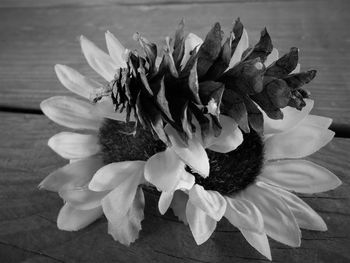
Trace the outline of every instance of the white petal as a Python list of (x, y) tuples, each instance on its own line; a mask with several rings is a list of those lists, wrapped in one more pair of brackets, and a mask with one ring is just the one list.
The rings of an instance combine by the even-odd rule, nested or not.
[(306, 125), (311, 125), (324, 129), (328, 129), (332, 122), (332, 119), (327, 117), (313, 115), (309, 115), (299, 124), (301, 125), (305, 124)]
[(129, 210), (133, 203), (139, 185), (141, 181), (142, 174), (136, 174), (127, 178), (117, 187), (109, 193), (106, 197), (102, 199), (102, 205), (104, 213), (110, 223), (111, 222), (113, 224), (120, 221), (122, 217), (126, 216)]
[(177, 216), (186, 226), (188, 223), (186, 216), (186, 207), (188, 200), (188, 195), (185, 193), (181, 191), (175, 191), (172, 201), (170, 205), (173, 211), (175, 216)]
[(226, 201), (224, 197), (218, 192), (217, 191), (205, 190), (202, 186), (195, 184), (191, 190), (189, 192), (189, 201), (194, 205), (198, 207), (206, 213), (215, 220), (219, 221), (225, 213), (226, 209)]
[(305, 202), (295, 195), (283, 189), (259, 182), (259, 186), (266, 187), (270, 189), (280, 196), (285, 202), (295, 217), (299, 226), (300, 227), (306, 229), (318, 231), (326, 231), (327, 227), (325, 223), (321, 217), (308, 205)]
[(242, 192), (242, 196), (255, 204), (258, 208), (263, 216), (264, 222), (264, 227), (267, 235), (279, 242), (294, 247), (300, 246), (301, 239), (301, 233), (295, 218), (291, 211), (282, 199), (277, 195), (271, 191), (253, 184), (246, 189)]
[(159, 200), (158, 205), (159, 210), (162, 215), (165, 214), (169, 207), (171, 203), (173, 198), (174, 192), (165, 192), (163, 191), (160, 196)]
[(59, 96), (55, 96), (41, 102), (40, 106), (45, 115), (50, 119), (55, 122), (63, 126), (74, 129), (83, 129), (98, 130), (100, 126), (101, 122), (101, 118), (97, 117), (93, 112), (93, 106), (87, 102), (76, 99), (71, 97)]
[(263, 218), (259, 210), (253, 203), (248, 200), (235, 198), (226, 197), (227, 205), (225, 216), (229, 221), (232, 224), (238, 228), (250, 231), (262, 233), (264, 229), (264, 225)]
[(189, 201), (187, 202), (186, 211), (186, 217), (192, 233), (197, 245), (200, 245), (209, 239), (216, 227), (217, 222), (209, 216), (202, 210)]
[(185, 171), (183, 171), (180, 176), (180, 179), (175, 189), (178, 190), (190, 190), (193, 186), (195, 183), (195, 177), (191, 174)]
[(120, 42), (111, 32), (107, 31), (105, 34), (107, 47), (110, 57), (112, 58), (118, 68), (122, 67), (126, 67), (125, 54), (126, 50), (125, 48)]
[(210, 134), (206, 139), (207, 143), (206, 148), (209, 148), (211, 150), (222, 153), (226, 153), (235, 150), (243, 141), (243, 136), (241, 131), (238, 127), (238, 125), (232, 118), (222, 115), (220, 117), (220, 123), (222, 126), (222, 130), (221, 134), (217, 137), (214, 136), (214, 134)]
[(77, 209), (84, 210), (88, 210), (101, 206), (101, 201), (105, 196), (108, 192), (95, 192), (90, 190), (86, 187), (82, 188), (68, 189), (62, 189), (58, 192), (60, 197), (72, 206)]
[(71, 189), (86, 186), (91, 179), (93, 175), (99, 168), (103, 166), (102, 160), (98, 158), (88, 158), (82, 160), (71, 163), (55, 171), (48, 176), (39, 184), (39, 188), (43, 188), (47, 190), (57, 192), (62, 189)]
[(298, 110), (294, 108), (288, 106), (282, 109), (283, 115), (284, 115), (283, 119), (279, 120), (275, 120), (271, 119), (262, 111), (264, 118), (264, 134), (277, 133), (278, 133), (289, 130), (290, 129), (297, 126), (310, 112), (313, 107), (314, 103), (314, 101), (309, 99), (305, 99), (306, 105), (301, 111)]
[(108, 81), (114, 80), (114, 76), (118, 67), (114, 62), (110, 56), (100, 49), (92, 42), (85, 37), (81, 35), (80, 40), (82, 51), (89, 65), (99, 74)]
[(327, 144), (333, 139), (335, 133), (327, 129), (322, 129), (316, 126), (302, 124), (291, 130), (283, 133), (276, 134), (270, 137), (265, 140), (265, 156), (267, 160), (283, 159), (288, 158), (301, 158), (305, 157), (314, 153)]
[(90, 95), (95, 93), (98, 88), (102, 87), (102, 84), (99, 83), (82, 75), (77, 71), (65, 65), (56, 64), (55, 67), (55, 71), (58, 78), (64, 87), (73, 92), (87, 99), (90, 99)]
[(249, 244), (257, 250), (257, 251), (270, 260), (272, 260), (270, 247), (269, 244), (267, 237), (265, 233), (258, 233), (240, 229), (240, 230), (242, 234)]
[(264, 63), (265, 67), (268, 67), (269, 66), (279, 58), (279, 53), (277, 49), (275, 48), (273, 48), (272, 52), (268, 55)]
[(312, 162), (304, 160), (283, 160), (266, 164), (262, 173), (259, 177), (262, 181), (290, 190), (300, 193), (308, 193), (308, 194), (328, 191), (334, 189), (340, 185), (341, 185), (341, 181), (332, 173), (325, 168), (318, 165)]
[(301, 72), (300, 71), (301, 66), (299, 62), (296, 67), (290, 74), (293, 74)]
[(139, 232), (141, 229), (141, 222), (144, 218), (144, 209), (145, 201), (143, 192), (141, 188), (138, 188), (134, 199), (130, 208), (125, 216), (119, 218), (119, 220), (114, 222), (108, 222), (108, 233), (112, 235), (114, 239), (124, 245), (129, 246), (131, 242), (134, 242), (138, 238)]
[(163, 152), (161, 152), (154, 155), (146, 162), (144, 174), (146, 180), (157, 187), (163, 191), (173, 191), (178, 184), (182, 174), (184, 171), (184, 164), (178, 157), (171, 149), (167, 149)]
[(87, 226), (102, 216), (102, 207), (97, 207), (93, 209), (89, 210), (82, 210), (76, 209), (68, 204), (67, 202), (61, 209), (59, 213), (57, 221), (57, 225), (60, 230), (72, 231), (76, 231), (81, 229)]
[(231, 58), (228, 69), (232, 68), (233, 67), (238, 63), (241, 61), (242, 55), (244, 51), (248, 48), (249, 48), (249, 40), (247, 31), (244, 29), (240, 40)]
[(98, 142), (98, 138), (96, 135), (86, 134), (81, 134), (70, 132), (62, 132), (55, 135), (49, 139), (48, 144), (54, 151), (64, 158), (69, 159), (80, 159), (88, 157), (94, 155), (100, 151), (100, 146)]
[(203, 40), (199, 37), (196, 35), (192, 33), (189, 33), (186, 38), (185, 41), (184, 54), (183, 58), (181, 62), (181, 68), (183, 68), (186, 64), (190, 57), (190, 52), (196, 48), (197, 52), (202, 42), (203, 44)]
[(209, 174), (209, 162), (207, 154), (204, 148), (198, 139), (194, 137), (188, 140), (188, 146), (184, 145), (178, 133), (171, 125), (166, 125), (165, 130), (172, 144), (171, 148), (178, 156), (178, 157), (192, 169), (199, 173), (203, 177), (207, 177)]
[(111, 163), (100, 168), (95, 174), (89, 184), (89, 189), (96, 191), (102, 191), (111, 190), (120, 185), (124, 181), (128, 178), (139, 174), (143, 174), (143, 172), (145, 161), (125, 161), (121, 162)]
[[(122, 113), (114, 110), (114, 106), (112, 101), (111, 98), (106, 98), (95, 104), (94, 105), (94, 110), (95, 114), (101, 117), (124, 122), (126, 121), (126, 113), (125, 109)], [(135, 119), (133, 115), (130, 116), (130, 121), (135, 121)]]

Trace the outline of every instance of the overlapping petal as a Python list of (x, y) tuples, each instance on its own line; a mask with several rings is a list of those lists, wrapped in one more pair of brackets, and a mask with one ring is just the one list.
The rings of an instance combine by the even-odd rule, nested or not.
[(249, 47), (249, 40), (247, 31), (244, 29), (240, 40), (233, 54), (229, 63), (229, 66), (227, 70), (233, 67), (240, 62), (243, 54)]
[(100, 150), (100, 146), (98, 143), (98, 138), (96, 135), (88, 134), (82, 134), (70, 132), (62, 132), (55, 135), (49, 139), (48, 144), (50, 147), (52, 149), (61, 156), (66, 159), (80, 159), (88, 157), (98, 153)]
[(67, 202), (61, 209), (58, 216), (57, 223), (58, 228), (62, 230), (71, 231), (76, 231), (81, 229), (85, 227), (93, 222), (102, 216), (103, 212), (101, 207), (97, 207), (93, 209), (89, 210), (80, 210), (73, 207), (69, 204)]
[(195, 240), (198, 245), (200, 245), (209, 239), (212, 234), (216, 228), (217, 222), (205, 212), (189, 201), (188, 200), (186, 207), (186, 217), (192, 233)]
[(275, 48), (273, 48), (272, 52), (268, 55), (264, 63), (265, 67), (268, 67), (269, 66), (279, 58), (279, 53), (277, 49)]
[(109, 164), (104, 166), (97, 171), (91, 180), (89, 184), (89, 189), (96, 191), (102, 191), (111, 190), (118, 186), (128, 178), (135, 176), (139, 176), (139, 174), (143, 174), (143, 172), (145, 161), (125, 161), (123, 162), (118, 162)]
[(191, 56), (190, 53), (192, 51), (196, 48), (197, 52), (199, 48), (203, 41), (201, 38), (196, 35), (192, 33), (189, 33), (186, 38), (185, 40), (184, 51), (184, 55), (181, 62), (181, 67), (183, 68), (186, 64), (190, 57)]
[(89, 210), (101, 206), (101, 202), (102, 198), (104, 198), (108, 192), (109, 191), (100, 192), (96, 192), (92, 191), (86, 186), (81, 188), (66, 189), (62, 189), (58, 192), (60, 197), (72, 206), (77, 209), (84, 210)]
[(247, 199), (252, 202), (257, 206), (261, 213), (263, 217), (264, 223), (264, 227), (266, 234), (277, 241), (290, 246), (295, 247), (300, 246), (301, 240), (301, 233), (298, 225), (294, 216), (284, 201), (277, 195), (273, 192), (257, 185), (253, 184), (243, 191), (242, 194), (243, 198)]
[(267, 237), (265, 233), (259, 233), (241, 229), (240, 230), (242, 234), (249, 244), (253, 247), (259, 252), (263, 255), (270, 260), (272, 260), (270, 247), (269, 244)]
[(263, 181), (280, 187), (300, 193), (305, 193), (309, 194), (323, 192), (331, 190), (341, 185), (341, 181), (331, 172), (325, 168), (318, 165), (312, 162), (304, 160), (283, 160), (266, 164), (262, 173), (259, 178)]
[(81, 129), (98, 130), (100, 126), (102, 119), (98, 116), (93, 113), (93, 105), (87, 102), (70, 97), (62, 96), (55, 96), (41, 102), (40, 106), (45, 115), (50, 119), (55, 122), (63, 126), (74, 129)]
[(93, 80), (82, 75), (77, 71), (76, 70), (65, 65), (62, 65), (58, 64), (56, 65), (55, 66), (55, 71), (58, 78), (64, 87), (73, 92), (87, 99), (90, 99), (91, 94), (93, 94), (99, 88), (103, 85)]
[(225, 198), (218, 192), (217, 191), (205, 190), (201, 185), (195, 184), (189, 192), (189, 201), (194, 205), (198, 207), (206, 213), (212, 218), (217, 221), (219, 221), (225, 213), (227, 204)]
[(105, 34), (106, 42), (108, 51), (110, 56), (113, 60), (117, 68), (124, 67), (126, 67), (125, 54), (126, 56), (126, 50), (125, 48), (120, 42), (111, 32), (107, 31)]

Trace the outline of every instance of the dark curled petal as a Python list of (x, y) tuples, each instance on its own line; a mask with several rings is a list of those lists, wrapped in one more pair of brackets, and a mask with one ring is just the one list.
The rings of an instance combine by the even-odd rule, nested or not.
[(172, 54), (175, 64), (176, 68), (179, 69), (180, 67), (181, 62), (184, 55), (184, 42), (185, 38), (184, 29), (184, 20), (182, 19), (179, 24), (176, 30), (175, 35), (174, 46), (174, 50)]
[(238, 18), (235, 22), (234, 27), (233, 25), (233, 30), (234, 38), (231, 43), (231, 56), (233, 55), (242, 36), (244, 27), (240, 20), (240, 18)]
[(209, 120), (204, 114), (194, 103), (190, 102), (188, 106), (189, 106), (189, 108), (199, 123), (201, 128), (201, 135), (204, 141), (208, 134), (209, 134), (210, 122)]
[(263, 76), (265, 69), (264, 65), (261, 62), (259, 57), (254, 59), (250, 60), (240, 63), (223, 74), (223, 75), (218, 81), (224, 82), (228, 88), (252, 95), (258, 93), (260, 93), (263, 89)]
[(159, 90), (157, 94), (156, 99), (157, 102), (159, 107), (165, 115), (167, 119), (171, 122), (174, 122), (170, 112), (168, 101), (165, 96), (165, 92), (164, 77), (163, 77), (159, 83)]
[(150, 96), (153, 96), (153, 92), (149, 85), (146, 75), (145, 69), (143, 65), (142, 64), (141, 62), (139, 65), (138, 71), (141, 81), (143, 85), (143, 86), (147, 92), (148, 92)]
[[(292, 95), (290, 88), (284, 80), (280, 79), (272, 79), (272, 81), (268, 81), (267, 84), (264, 85), (264, 89), (266, 89), (266, 91), (273, 105), (278, 108), (283, 108), (287, 106)], [(264, 77), (264, 82), (268, 78)]]
[(261, 112), (251, 99), (249, 96), (244, 96), (244, 100), (246, 107), (248, 115), (248, 120), (251, 127), (254, 130), (258, 133), (261, 134), (263, 133), (263, 125), (264, 121), (263, 116)]
[(295, 108), (299, 110), (300, 110), (307, 105), (306, 104), (304, 100), (302, 95), (297, 91), (293, 91), (292, 94), (292, 96), (288, 104), (288, 106)]
[(138, 95), (137, 104), (138, 118), (143, 126), (146, 128), (149, 128), (156, 133), (159, 139), (166, 143), (168, 142), (168, 140), (164, 130), (164, 125), (162, 117), (160, 112), (154, 103), (153, 98), (149, 96), (150, 95), (142, 91)]
[(223, 93), (221, 105), (220, 109), (222, 113), (229, 116), (235, 120), (238, 124), (239, 126), (244, 132), (249, 133), (250, 129), (249, 130), (248, 119), (247, 110), (243, 99), (240, 95), (232, 90), (228, 89), (225, 89)]
[(250, 97), (262, 108), (269, 118), (274, 119), (281, 119), (283, 118), (283, 114), (281, 110), (275, 106), (274, 105), (271, 101), (268, 95), (266, 90), (265, 89), (260, 93), (256, 94)]
[(219, 91), (222, 88), (224, 88), (224, 84), (220, 82), (210, 81), (204, 81), (199, 83), (199, 95), (203, 105), (207, 105), (212, 98), (215, 91)]
[(209, 69), (203, 79), (210, 79), (214, 80), (221, 76), (222, 73), (228, 68), (231, 57), (231, 49), (230, 44), (231, 40), (229, 37), (225, 42), (221, 49), (220, 53), (218, 57)]
[(222, 37), (223, 33), (221, 30), (221, 27), (219, 23), (216, 23), (212, 29), (210, 30), (205, 39), (198, 52), (198, 64), (197, 66), (198, 76), (200, 80), (207, 72), (219, 55), (220, 54)]
[(188, 103), (185, 103), (182, 110), (182, 118), (181, 116), (182, 129), (186, 135), (187, 138), (192, 138), (192, 125), (188, 119), (188, 116), (190, 116), (188, 109)]
[(246, 60), (254, 59), (258, 57), (260, 58), (262, 62), (264, 62), (269, 54), (272, 52), (273, 47), (271, 39), (269, 34), (268, 33), (266, 28), (264, 28), (261, 33), (261, 36), (259, 41), (255, 46), (251, 52), (245, 59)]
[(147, 62), (149, 63), (149, 71), (152, 75), (156, 70), (156, 66), (155, 63), (157, 55), (157, 48), (156, 44), (152, 43), (145, 38), (140, 35), (139, 33), (135, 33), (134, 38), (138, 41), (144, 50), (145, 53), (147, 58)]
[(313, 80), (316, 75), (317, 71), (315, 70), (312, 70), (304, 72), (293, 74), (292, 74), (284, 78), (284, 80), (288, 85), (290, 87), (293, 89), (298, 89), (303, 86), (303, 85), (308, 83), (312, 80)]
[(298, 63), (298, 48), (293, 47), (289, 50), (291, 51), (280, 58), (267, 68), (266, 73), (265, 71), (265, 76), (271, 76), (277, 78), (281, 78), (286, 76), (293, 71), (296, 67)]
[(308, 90), (302, 89), (301, 88), (296, 90), (301, 94), (303, 98), (309, 98), (311, 94), (310, 93)]

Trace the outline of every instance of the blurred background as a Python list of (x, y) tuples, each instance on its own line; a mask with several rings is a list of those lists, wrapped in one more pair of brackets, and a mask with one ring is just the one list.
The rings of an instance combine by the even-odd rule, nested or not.
[(251, 46), (258, 41), (262, 29), (266, 26), (275, 46), (283, 55), (293, 46), (300, 48), (300, 61), (302, 70), (314, 68), (319, 72), (314, 81), (307, 86), (316, 102), (313, 113), (333, 118), (336, 125), (346, 129), (331, 144), (310, 158), (332, 171), (343, 180), (343, 186), (333, 192), (312, 196), (304, 196), (305, 200), (319, 212), (329, 226), (329, 231), (325, 233), (303, 232), (302, 248), (293, 249), (271, 241), (273, 262), (350, 262), (350, 203), (349, 174), (350, 140), (346, 128), (350, 123), (350, 0), (321, 1), (309, 0), (190, 0), (60, 0), (0, 0), (0, 221), (0, 262), (258, 262), (266, 260), (247, 244), (236, 230), (226, 222), (222, 222), (213, 237), (202, 246), (195, 246), (189, 229), (178, 222), (170, 212), (162, 218), (155, 209), (155, 200), (149, 197), (148, 208), (140, 239), (128, 249), (114, 241), (106, 232), (106, 221), (102, 219), (85, 229), (74, 234), (57, 230), (55, 219), (62, 203), (57, 195), (39, 191), (36, 186), (47, 174), (66, 163), (47, 147), (47, 139), (62, 129), (41, 115), (39, 105), (42, 100), (55, 95), (71, 95), (58, 81), (54, 72), (54, 64), (65, 64), (88, 76), (105, 83), (87, 64), (80, 50), (79, 36), (84, 35), (106, 51), (104, 33), (108, 30), (114, 34), (124, 46), (132, 50), (139, 47), (132, 37), (136, 31), (161, 47), (166, 36), (172, 36), (181, 18), (185, 19), (186, 31), (194, 33), (203, 38), (215, 22), (220, 22), (227, 36), (235, 19), (240, 18), (248, 32)]

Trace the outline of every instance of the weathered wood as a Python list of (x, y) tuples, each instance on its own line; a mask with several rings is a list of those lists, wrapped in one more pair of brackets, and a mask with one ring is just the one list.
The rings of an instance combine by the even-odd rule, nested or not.
[[(114, 241), (107, 233), (106, 219), (102, 218), (82, 231), (74, 232), (59, 231), (56, 226), (56, 218), (62, 202), (56, 194), (38, 190), (37, 185), (47, 174), (66, 163), (47, 147), (47, 139), (55, 133), (64, 129), (52, 123), (43, 116), (0, 113), (1, 122), (0, 141), (0, 262), (7, 262), (202, 262), (265, 262), (264, 258), (251, 248), (238, 231), (225, 220), (221, 221), (211, 239), (200, 247), (196, 245), (188, 228), (182, 224), (169, 212), (164, 216), (160, 216), (156, 209), (156, 197), (147, 193), (146, 202), (146, 218), (142, 224), (143, 228), (139, 239), (129, 247), (125, 247)], [(332, 143), (310, 158), (336, 173), (343, 181), (343, 185), (336, 190), (314, 196), (305, 196), (304, 199), (326, 220), (329, 230), (323, 233), (310, 231), (303, 231), (302, 247), (293, 249), (270, 240), (274, 262), (349, 262), (350, 258), (350, 227), (349, 223), (350, 213), (349, 201), (350, 191), (349, 163), (350, 139), (335, 139)]]
[(187, 20), (187, 30), (194, 32), (203, 37), (216, 20), (221, 22), (225, 32), (229, 32), (232, 21), (239, 16), (251, 35), (251, 39), (257, 40), (262, 27), (267, 26), (276, 46), (283, 53), (288, 51), (291, 46), (300, 47), (302, 67), (307, 69), (313, 67), (318, 70), (318, 75), (309, 87), (316, 101), (315, 112), (335, 119), (336, 123), (350, 123), (349, 99), (350, 56), (348, 51), (350, 47), (348, 26), (350, 22), (349, 12), (350, 2), (346, 0), (333, 1), (331, 5), (326, 1), (254, 1), (247, 3), (224, 3), (220, 1), (216, 3), (198, 5), (178, 4), (178, 1), (152, 1), (152, 5), (145, 5), (146, 1), (141, 0), (129, 1), (90, 0), (86, 3), (80, 0), (74, 1), (70, 6), (67, 1), (48, 1), (18, 0), (16, 1), (1, 1), (0, 8), (0, 33), (2, 37), (0, 44), (0, 106), (7, 106), (38, 109), (40, 101), (50, 96), (67, 93), (55, 77), (53, 65), (57, 63), (67, 64), (92, 77), (97, 77), (87, 65), (80, 51), (78, 36), (84, 34), (105, 50), (104, 33), (107, 29), (116, 34), (124, 45), (135, 49), (137, 45), (132, 39), (133, 32), (139, 31), (152, 41), (162, 44), (161, 39), (168, 35), (172, 35), (179, 20), (183, 17)]

